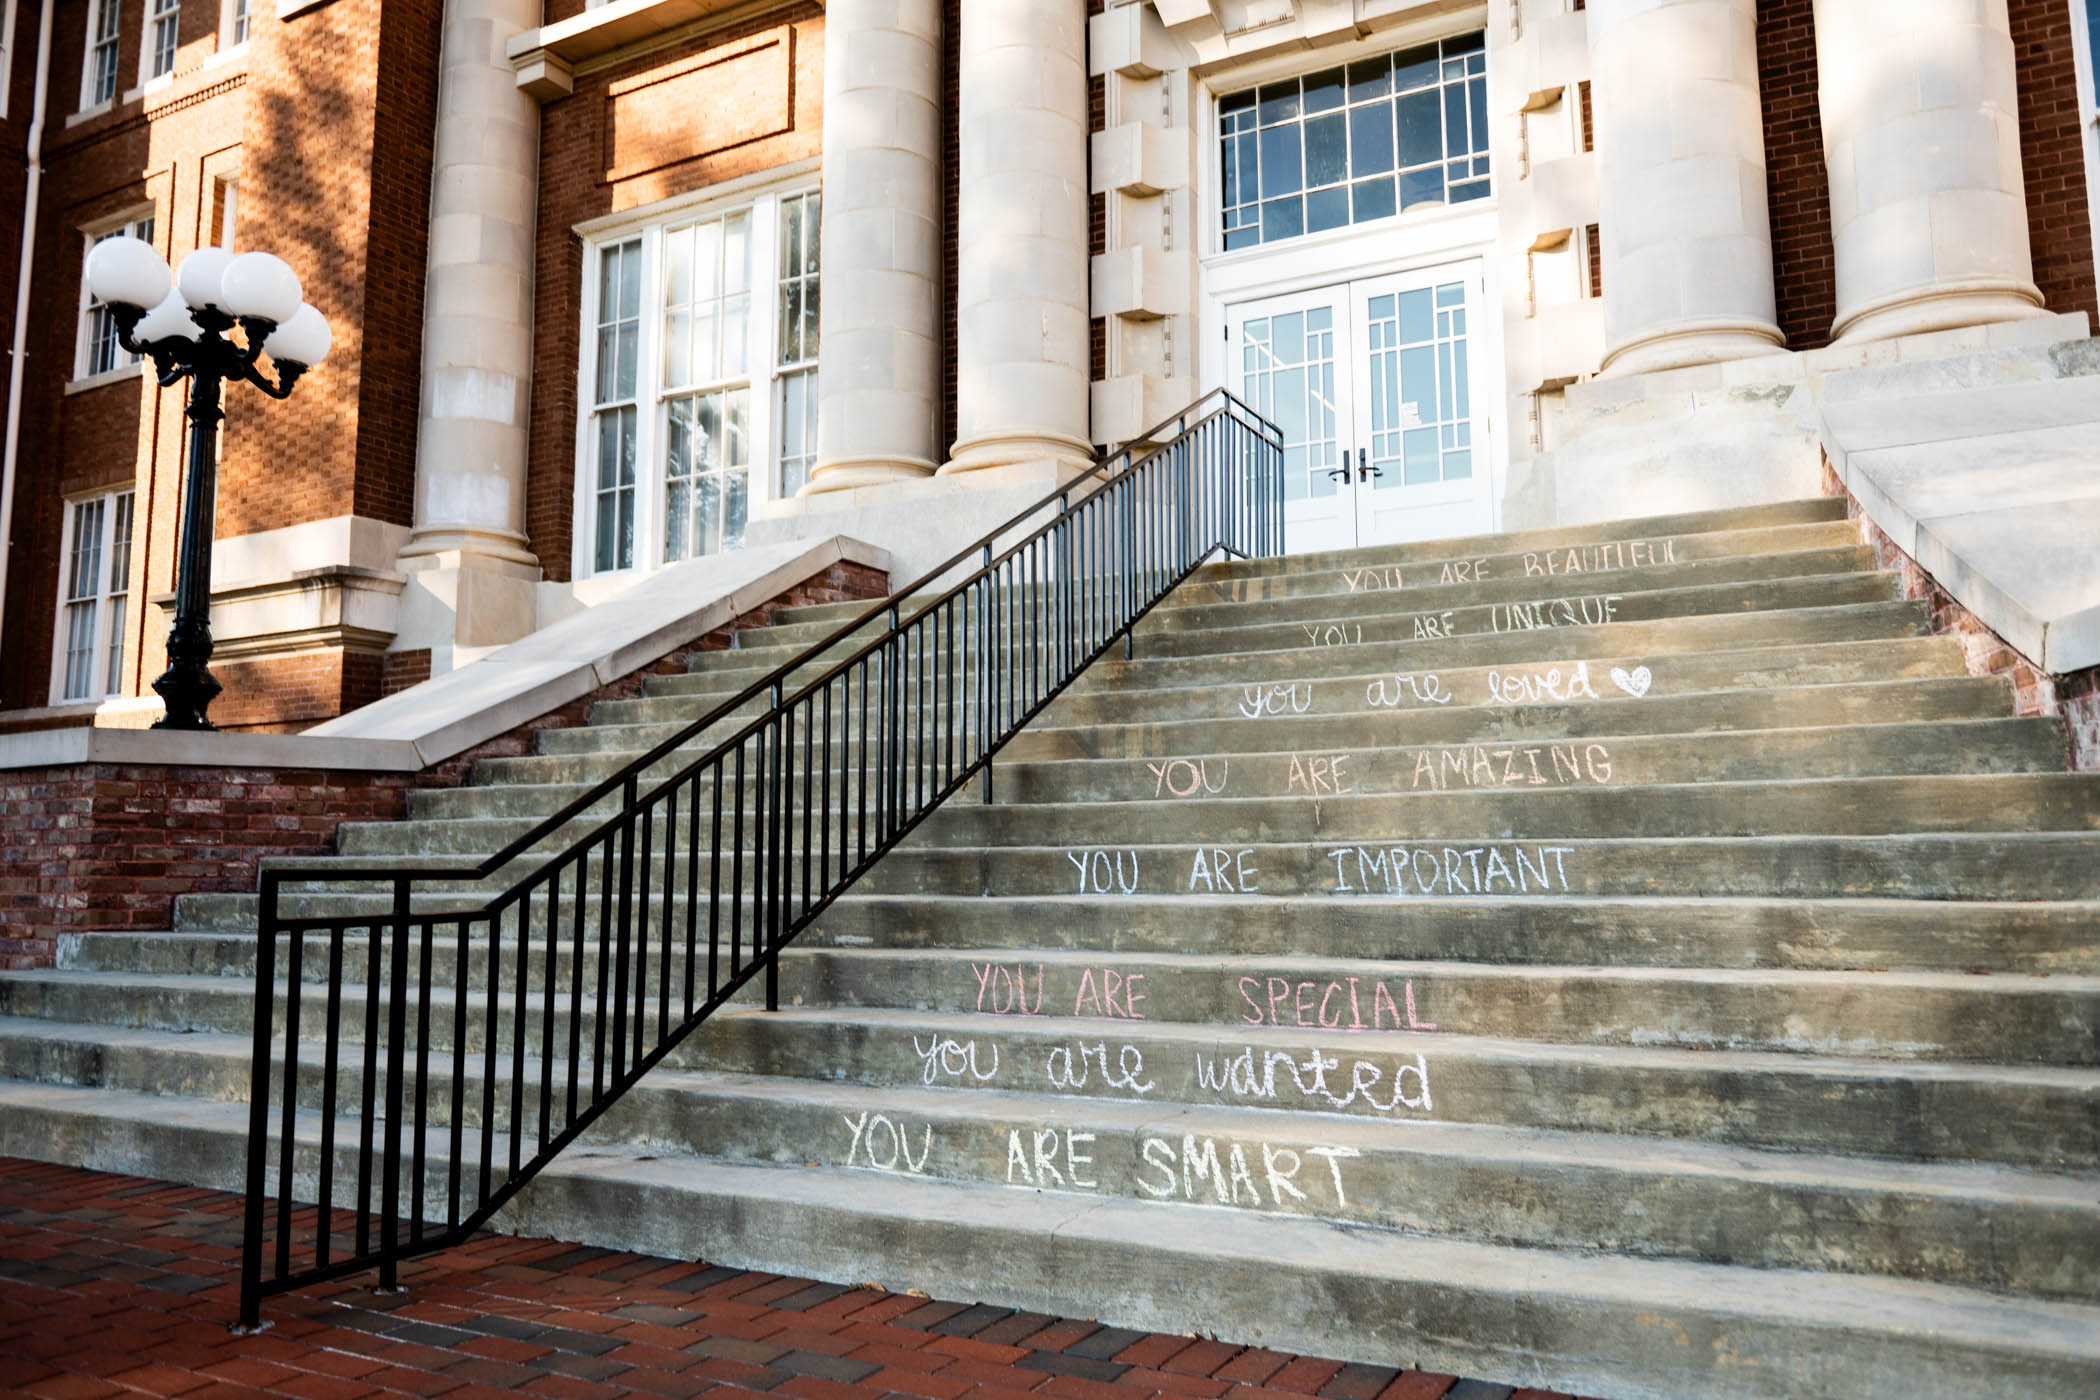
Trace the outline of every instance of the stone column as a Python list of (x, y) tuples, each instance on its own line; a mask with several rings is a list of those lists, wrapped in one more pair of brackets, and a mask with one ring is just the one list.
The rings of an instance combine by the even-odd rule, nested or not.
[(1776, 320), (1753, 0), (1593, 0), (1587, 11), (1594, 84), (1606, 349), (1602, 374), (1628, 375), (1771, 353), (1784, 343)]
[(1876, 339), (2039, 314), (2041, 296), (2034, 282), (2018, 129), (2015, 60), (2005, 0), (1814, 0), (1820, 107), (1829, 180), (1836, 270), (1836, 339)]
[[(467, 646), (494, 645), (533, 630), (532, 586), (540, 573), (524, 532), (539, 107), (518, 85), (505, 53), (506, 40), (540, 22), (539, 0), (445, 0), (424, 318), (413, 534), (401, 554), (401, 568), (413, 572), (458, 570), (458, 578), (430, 577), (405, 600), (404, 634), (396, 646), (432, 644), (434, 670), (447, 641)], [(436, 595), (419, 605), (417, 592)]]
[(957, 321), (958, 437), (943, 473), (1043, 461), (1074, 468), (1092, 462), (1089, 429), (1087, 93), (1084, 53), (1086, 17), (1082, 0), (963, 0), (960, 42), (960, 140)]
[(832, 0), (826, 11), (823, 152), (821, 366), (818, 382), (818, 457), (804, 495), (928, 475), (937, 467), (936, 398), (939, 389), (938, 310), (941, 223), (939, 155), (940, 11), (938, 0)]

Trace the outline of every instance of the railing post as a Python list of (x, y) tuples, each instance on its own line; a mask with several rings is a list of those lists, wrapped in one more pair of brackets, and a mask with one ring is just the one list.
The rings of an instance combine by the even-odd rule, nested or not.
[(274, 1004), (275, 956), (279, 878), (274, 871), (262, 872), (256, 957), (248, 1150), (245, 1172), (246, 1192), (238, 1331), (261, 1330), (260, 1315), (265, 1183), (269, 1113), (270, 1060)]
[[(398, 1264), (397, 1231), (400, 1207), (401, 1114), (404, 1096), (405, 1027), (410, 906), (410, 876), (395, 875), (392, 920), (393, 941), (389, 982), (386, 1125), (385, 1129), (382, 1198), (383, 1212), (379, 1287), (383, 1290), (398, 1289)], [(492, 1129), (483, 1124), (484, 1134)]]
[[(775, 846), (774, 857), (767, 868), (775, 876), (768, 883), (777, 887), (786, 874), (785, 862), (780, 859), (779, 835), (786, 827), (791, 814), (787, 812), (782, 798), (790, 786), (785, 772), (791, 735), (783, 733), (776, 745), (772, 801), (778, 810), (777, 818), (769, 818), (766, 828), (768, 842)], [(765, 923), (767, 943), (765, 975), (765, 999), (767, 1012), (779, 1011), (779, 976), (780, 928), (784, 921), (784, 900), (775, 900), (772, 916)], [(773, 709), (777, 717), (784, 697), (783, 682), (776, 680), (771, 691)], [(785, 731), (790, 728), (790, 722), (783, 716), (777, 721)]]
[(991, 758), (992, 736), (992, 710), (994, 703), (992, 606), (989, 599), (996, 586), (990, 571), (993, 555), (993, 542), (987, 539), (982, 550), (982, 569), (986, 571), (980, 583), (979, 634), (974, 650), (979, 659), (980, 686), (979, 727), (984, 756), (981, 787), (981, 802), (988, 805), (994, 801), (993, 765)]

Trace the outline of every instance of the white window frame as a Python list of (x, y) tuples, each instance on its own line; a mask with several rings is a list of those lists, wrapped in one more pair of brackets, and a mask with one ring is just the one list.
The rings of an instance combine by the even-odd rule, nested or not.
[(157, 222), (154, 206), (148, 204), (135, 207), (121, 215), (82, 228), (83, 252), (80, 282), (73, 382), (67, 387), (75, 389), (129, 377), (138, 372), (139, 358), (118, 345), (114, 364), (99, 370), (91, 369), (95, 339), (94, 313), (100, 308), (87, 286), (85, 263), (86, 255), (103, 236), (120, 233), (143, 238), (150, 243), (155, 241)]
[(217, 34), (217, 50), (211, 61), (216, 62), (228, 60), (245, 53), (262, 13), (264, 0), (220, 0), (220, 16)]
[[(131, 610), (130, 563), (137, 532), (135, 487), (129, 484), (68, 497), (64, 500), (58, 588), (55, 608), (49, 693), (52, 706), (95, 704), (122, 693), (125, 634), (135, 618)], [(66, 686), (72, 604), (91, 600), (70, 597), (76, 525), (82, 508), (101, 501), (97, 565), (99, 584), (91, 597), (95, 610), (93, 661), (87, 695), (68, 695)], [(116, 579), (118, 506), (123, 500), (131, 503), (122, 513), (131, 535), (124, 542), (122, 579)], [(117, 666), (111, 667), (113, 644)], [(125, 605), (118, 615), (117, 602)]]
[[(781, 201), (819, 190), (816, 160), (807, 160), (576, 227), (583, 244), (575, 437), (571, 578), (636, 577), (664, 566), (664, 392), (661, 387), (663, 344), (663, 235), (672, 228), (746, 210), (753, 263), (747, 356), (749, 471), (746, 496), (746, 525), (759, 517), (759, 506), (781, 498), (778, 455), (780, 375), (807, 369), (810, 362), (778, 365), (779, 215)], [(637, 236), (641, 239), (642, 312), (638, 343), (635, 550), (631, 566), (604, 570), (595, 568), (596, 517), (595, 402), (600, 254)]]
[(2100, 278), (2100, 79), (2096, 79), (2096, 57), (2092, 51), (2089, 7), (2100, 4), (2100, 0), (2069, 0), (2077, 94), (2080, 110), (2080, 128), (2084, 160), (2085, 188), (2096, 276)]
[(218, 227), (214, 232), (215, 245), (230, 251), (234, 251), (238, 226), (238, 203), (240, 184), (238, 177), (226, 177), (215, 180), (220, 207)]
[[(120, 96), (121, 34), (121, 0), (88, 0), (85, 17), (84, 46), (79, 108), (82, 113), (101, 111), (113, 106)], [(105, 3), (112, 7), (113, 22), (110, 36), (106, 42), (111, 46), (110, 77), (110, 92), (106, 95), (98, 94), (96, 86), (96, 55), (98, 47), (97, 22)]]
[[(173, 79), (181, 45), (181, 0), (144, 0), (142, 36), (138, 83), (141, 90), (164, 84)], [(158, 50), (155, 38), (155, 30), (163, 19), (174, 26), (174, 37), (169, 52), (167, 69), (156, 72), (154, 65)], [(156, 14), (156, 5), (168, 5), (164, 13)]]
[(17, 0), (4, 0), (4, 11), (0, 11), (0, 114), (6, 113), (11, 92), (11, 75), (15, 45), (14, 41), (17, 19)]

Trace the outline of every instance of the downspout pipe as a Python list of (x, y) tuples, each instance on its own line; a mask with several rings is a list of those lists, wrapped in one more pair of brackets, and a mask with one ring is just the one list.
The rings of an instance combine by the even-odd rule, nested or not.
[(0, 452), (0, 637), (4, 637), (6, 597), (10, 563), (10, 543), (20, 439), (35, 237), (42, 171), (41, 148), (47, 113), (49, 61), (55, 0), (42, 0), (38, 34), (37, 62), (31, 122), (27, 132), (25, 196), (9, 370), (4, 452)]

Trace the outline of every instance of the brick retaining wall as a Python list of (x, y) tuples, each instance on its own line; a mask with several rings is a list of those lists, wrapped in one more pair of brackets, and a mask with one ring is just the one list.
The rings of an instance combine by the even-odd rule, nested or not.
[(45, 966), (53, 962), (59, 935), (89, 931), (166, 929), (171, 925), (174, 898), (186, 892), (251, 892), (263, 856), (329, 854), (340, 822), (401, 819), (409, 791), (461, 785), (479, 759), (530, 754), (538, 731), (583, 725), (597, 701), (636, 697), (650, 675), (682, 671), (693, 653), (728, 648), (737, 629), (768, 626), (783, 607), (881, 597), (889, 585), (883, 572), (844, 560), (690, 645), (589, 694), (418, 773), (342, 772), (287, 767), (230, 769), (193, 766), (77, 764), (0, 772), (0, 969)]
[(2004, 675), (2012, 682), (2017, 713), (2024, 716), (2057, 716), (2065, 722), (2071, 767), (2081, 771), (2100, 771), (2100, 666), (2056, 676), (2044, 671), (1979, 619), (1865, 515), (1826, 459), (1823, 468), (1824, 494), (1845, 497), (1849, 517), (1859, 521), (1864, 541), (1874, 549), (1881, 567), (1899, 573), (1906, 598), (1928, 600), (1933, 634), (1955, 636), (1961, 641), (1971, 675)]

